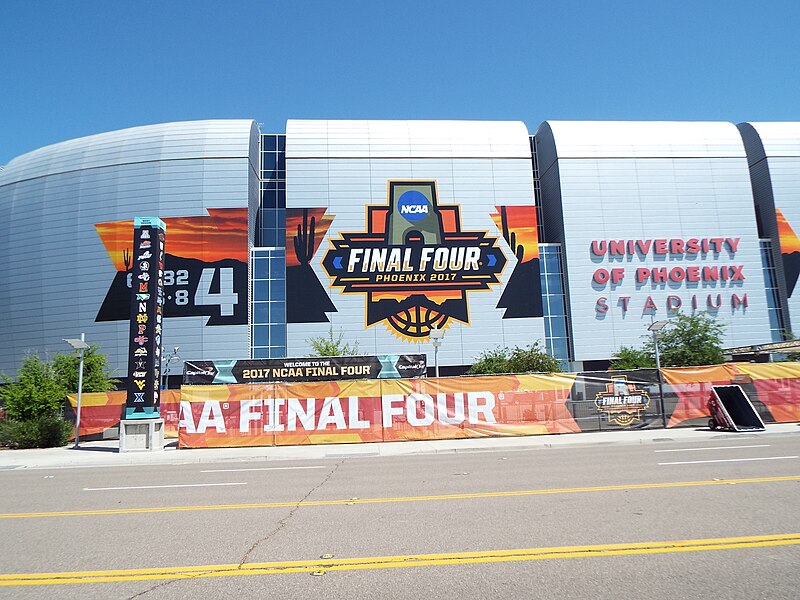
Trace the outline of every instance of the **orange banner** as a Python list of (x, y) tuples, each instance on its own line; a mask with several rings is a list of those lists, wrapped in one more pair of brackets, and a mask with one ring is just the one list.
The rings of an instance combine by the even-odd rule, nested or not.
[(775, 422), (795, 422), (800, 421), (800, 363), (794, 362), (784, 363), (735, 363), (737, 375), (732, 382), (742, 384), (747, 393), (747, 383), (751, 384), (756, 400), (764, 405)]
[(710, 415), (707, 405), (713, 385), (740, 385), (766, 423), (777, 422), (793, 422), (800, 421), (800, 363), (787, 362), (785, 363), (728, 363), (723, 365), (702, 367), (668, 368), (662, 369), (662, 375), (671, 388), (664, 392), (674, 392), (679, 399), (669, 420), (668, 427), (675, 427), (693, 419), (706, 420)]
[(707, 419), (710, 415), (707, 404), (711, 394), (711, 388), (715, 385), (729, 385), (734, 373), (730, 364), (723, 365), (694, 367), (666, 368), (661, 369), (662, 376), (669, 385), (671, 389), (664, 392), (672, 391), (677, 395), (678, 401), (671, 415), (667, 427), (674, 427), (689, 419)]
[(351, 381), (283, 384), (204, 386), (184, 386), (182, 390), (179, 430), (179, 448), (209, 447), (322, 444), (544, 434), (581, 431), (566, 406), (576, 374), (457, 378)]
[[(586, 405), (580, 386), (574, 386), (579, 374), (519, 375), (388, 380), (361, 380), (272, 384), (201, 385), (161, 392), (161, 412), (167, 437), (178, 437), (180, 448), (297, 445), (511, 436), (580, 432), (582, 428), (592, 431), (610, 427), (602, 414), (591, 419), (575, 417), (576, 406)], [(740, 384), (765, 422), (800, 422), (800, 363), (732, 363), (718, 366), (662, 369), (669, 427), (704, 426), (710, 415), (707, 406), (713, 385)], [(97, 434), (117, 425), (125, 402), (125, 392), (82, 394), (81, 436)], [(68, 397), (74, 410), (76, 399), (74, 393)], [(615, 372), (608, 372), (609, 382)]]
[[(101, 433), (118, 425), (126, 399), (126, 391), (116, 391), (104, 393), (83, 393), (81, 397), (81, 410), (80, 435), (85, 436)], [(170, 438), (178, 438), (178, 420), (179, 404), (181, 394), (180, 390), (162, 390), (160, 395), (161, 399), (161, 416), (164, 420), (164, 436)], [(77, 394), (68, 394), (67, 399), (74, 412), (77, 407)]]

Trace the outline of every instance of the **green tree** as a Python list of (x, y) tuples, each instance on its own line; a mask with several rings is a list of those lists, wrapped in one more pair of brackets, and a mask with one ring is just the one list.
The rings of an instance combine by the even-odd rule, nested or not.
[[(679, 313), (658, 333), (660, 362), (662, 367), (670, 367), (714, 365), (723, 363), (722, 339), (725, 326), (715, 320), (706, 312), (700, 312), (690, 315)], [(612, 356), (611, 369), (655, 368), (656, 364), (655, 359), (655, 348), (651, 333), (643, 335), (645, 341), (641, 348), (623, 346)]]
[(612, 355), (610, 368), (614, 370), (628, 370), (648, 368), (655, 368), (656, 365), (653, 353), (644, 348), (638, 348), (626, 346), (622, 346), (619, 350)]
[[(722, 345), (722, 340), (724, 332), (724, 324), (718, 322), (706, 312), (699, 312), (691, 315), (679, 313), (662, 330), (659, 336), (660, 361), (662, 366), (691, 366), (720, 364), (724, 361)], [(654, 354), (652, 335), (645, 345), (648, 352)]]
[[(84, 353), (82, 392), (107, 392), (115, 389), (120, 380), (111, 378), (108, 368), (108, 363), (106, 355), (99, 352), (99, 348), (96, 344), (92, 344)], [(69, 392), (73, 393), (77, 392), (80, 362), (79, 351), (69, 354), (57, 354), (53, 360), (53, 368), (56, 380)]]
[(538, 341), (524, 348), (517, 347), (510, 349), (506, 347), (499, 347), (495, 349), (485, 351), (479, 355), (467, 373), (472, 374), (491, 374), (536, 372), (543, 373), (561, 372), (559, 360), (549, 355), (545, 349), (541, 347)]
[[(64, 445), (70, 437), (73, 427), (61, 414), (66, 393), (77, 391), (80, 358), (77, 352), (73, 355), (57, 354), (52, 361), (47, 361), (35, 354), (25, 357), (15, 380), (3, 374), (2, 379), (5, 384), (0, 390), (0, 400), (5, 405), (7, 420), (0, 422), (0, 445), (17, 448), (47, 447)], [(119, 381), (109, 378), (106, 356), (98, 351), (98, 347), (93, 345), (84, 352), (83, 392), (101, 392), (113, 390)]]
[(327, 337), (321, 336), (307, 340), (313, 351), (309, 356), (323, 357), (338, 356), (350, 356), (357, 355), (359, 350), (357, 341), (350, 343), (344, 341), (344, 334), (341, 329), (337, 337), (334, 333), (333, 328), (331, 325)]
[(7, 417), (12, 420), (21, 421), (34, 420), (44, 416), (52, 416), (60, 410), (68, 389), (57, 379), (52, 363), (44, 360), (37, 355), (32, 354), (24, 358), (15, 381), (6, 375), (1, 376), (5, 384), (0, 391), (0, 396), (6, 409)]

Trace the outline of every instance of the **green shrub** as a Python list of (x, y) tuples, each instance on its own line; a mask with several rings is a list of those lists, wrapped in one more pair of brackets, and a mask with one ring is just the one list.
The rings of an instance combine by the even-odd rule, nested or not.
[(622, 346), (619, 350), (612, 355), (610, 369), (617, 370), (651, 369), (656, 367), (654, 352), (650, 352), (649, 349), (640, 349), (626, 346)]
[(56, 414), (48, 414), (24, 421), (9, 419), (0, 422), (0, 446), (5, 446), (11, 448), (39, 448), (56, 447), (65, 445), (72, 435), (73, 425)]
[(477, 357), (474, 363), (466, 373), (470, 374), (491, 374), (536, 372), (543, 373), (554, 373), (561, 372), (560, 361), (548, 354), (538, 341), (525, 348), (516, 347), (512, 349), (506, 347), (487, 350)]
[(322, 336), (313, 338), (305, 341), (311, 346), (313, 351), (309, 356), (318, 357), (353, 356), (358, 354), (358, 342), (357, 340), (352, 343), (344, 341), (344, 334), (341, 329), (337, 337), (334, 333), (332, 326), (330, 326), (327, 338)]
[(19, 370), (16, 381), (4, 375), (2, 378), (5, 384), (0, 390), (0, 398), (3, 402), (9, 419), (22, 421), (33, 420), (45, 415), (51, 415), (60, 409), (67, 392), (66, 388), (56, 380), (54, 370), (50, 362), (42, 359), (36, 354), (25, 357)]

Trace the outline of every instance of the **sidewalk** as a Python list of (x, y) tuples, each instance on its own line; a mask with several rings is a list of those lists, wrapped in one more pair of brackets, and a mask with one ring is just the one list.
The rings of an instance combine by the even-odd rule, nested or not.
[(266, 461), (289, 460), (316, 460), (336, 458), (347, 458), (507, 450), (560, 448), (591, 445), (670, 443), (752, 439), (795, 434), (800, 443), (800, 423), (767, 424), (765, 432), (732, 432), (690, 428), (608, 431), (588, 433), (498, 438), (474, 438), (470, 439), (301, 446), (191, 449), (176, 449), (177, 440), (167, 440), (163, 451), (118, 453), (118, 440), (112, 440), (82, 443), (78, 450), (70, 446), (50, 449), (0, 450), (0, 470), (72, 468), (91, 467), (119, 467), (149, 465), (173, 465), (199, 463)]

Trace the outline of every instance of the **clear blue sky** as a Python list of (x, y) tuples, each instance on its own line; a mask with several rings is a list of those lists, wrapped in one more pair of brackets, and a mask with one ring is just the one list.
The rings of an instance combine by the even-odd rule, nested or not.
[(490, 2), (413, 0), (399, 2), (367, 1), (238, 0), (234, 2), (200, 0), (74, 1), (4, 0), (0, 9), (0, 163), (41, 146), (94, 133), (159, 122), (213, 118), (255, 118), (266, 132), (283, 132), (287, 118), (478, 119), (525, 120), (531, 133), (545, 119), (698, 120), (800, 120), (800, 3), (796, 1), (547, 1)]

